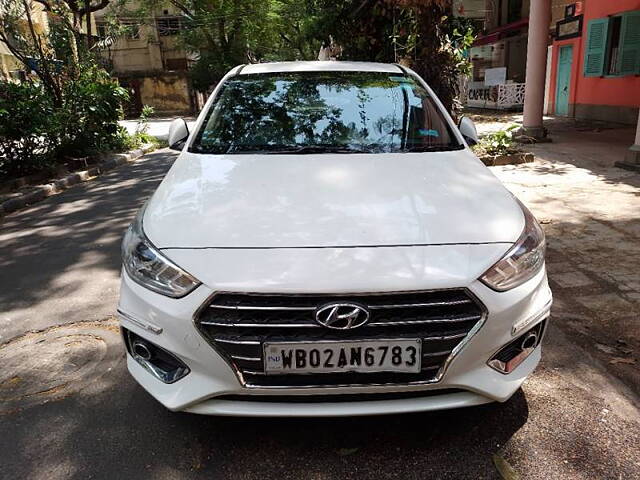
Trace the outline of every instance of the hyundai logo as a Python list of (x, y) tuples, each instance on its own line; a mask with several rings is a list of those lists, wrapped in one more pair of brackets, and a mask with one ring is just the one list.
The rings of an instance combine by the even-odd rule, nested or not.
[(346, 303), (331, 303), (316, 309), (315, 318), (319, 324), (332, 329), (346, 330), (356, 328), (365, 324), (369, 318), (369, 313), (365, 307), (354, 304)]

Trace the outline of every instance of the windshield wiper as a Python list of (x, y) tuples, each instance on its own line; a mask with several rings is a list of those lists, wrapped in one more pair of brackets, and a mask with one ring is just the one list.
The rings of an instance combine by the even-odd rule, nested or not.
[(457, 146), (449, 145), (413, 145), (415, 146), (410, 146), (403, 149), (402, 152), (433, 152), (450, 151), (459, 150), (465, 148), (461, 145), (455, 145)]
[(319, 153), (371, 153), (371, 150), (355, 147), (336, 145), (293, 145), (289, 146), (285, 146), (281, 148), (265, 150), (265, 153), (274, 154), (296, 154)]

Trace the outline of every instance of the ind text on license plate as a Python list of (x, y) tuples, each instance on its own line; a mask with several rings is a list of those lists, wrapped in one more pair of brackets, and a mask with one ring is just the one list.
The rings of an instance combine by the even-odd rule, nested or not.
[(265, 342), (263, 346), (264, 353), (265, 374), (289, 374), (351, 372), (396, 372), (419, 373), (421, 368), (421, 339), (399, 339), (397, 340), (369, 340), (342, 342), (338, 341), (300, 342), (281, 342), (271, 343)]

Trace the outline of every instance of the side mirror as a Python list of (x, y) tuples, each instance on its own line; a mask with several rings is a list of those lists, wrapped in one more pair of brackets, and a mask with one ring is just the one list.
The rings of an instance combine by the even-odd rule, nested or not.
[(479, 140), (476, 128), (474, 123), (472, 119), (468, 117), (462, 117), (459, 122), (459, 128), (460, 132), (469, 145), (470, 146), (477, 144)]
[(170, 123), (169, 129), (168, 140), (169, 148), (176, 150), (181, 151), (189, 135), (188, 127), (186, 121), (182, 118), (177, 118)]

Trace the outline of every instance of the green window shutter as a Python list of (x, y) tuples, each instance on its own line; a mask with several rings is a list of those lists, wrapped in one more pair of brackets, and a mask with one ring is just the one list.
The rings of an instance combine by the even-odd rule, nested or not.
[(608, 18), (591, 20), (588, 24), (587, 40), (586, 44), (584, 64), (584, 73), (585, 77), (602, 76), (604, 72), (607, 39), (609, 20)]
[(618, 70), (621, 75), (640, 74), (640, 11), (633, 11), (623, 15), (622, 19), (620, 45), (620, 53), (618, 57)]

